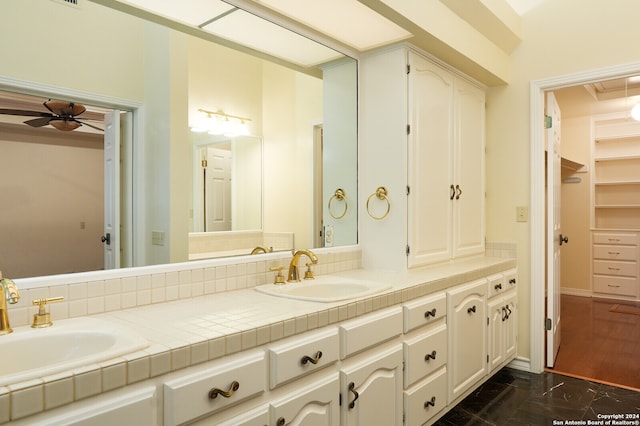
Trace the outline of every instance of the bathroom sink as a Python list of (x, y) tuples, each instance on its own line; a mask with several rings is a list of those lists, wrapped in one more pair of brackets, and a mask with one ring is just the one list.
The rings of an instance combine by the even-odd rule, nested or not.
[(0, 336), (0, 351), (2, 358), (0, 365), (0, 386), (32, 379), (104, 361), (143, 349), (148, 346), (148, 342), (128, 329), (113, 325), (103, 320), (85, 317), (55, 321), (53, 326), (47, 328), (15, 327), (13, 333)]
[(333, 302), (374, 295), (391, 288), (391, 285), (371, 281), (354, 279), (328, 275), (324, 275), (311, 280), (303, 280), (299, 282), (289, 282), (285, 284), (269, 284), (255, 287), (256, 291), (275, 296), (293, 299), (320, 302)]

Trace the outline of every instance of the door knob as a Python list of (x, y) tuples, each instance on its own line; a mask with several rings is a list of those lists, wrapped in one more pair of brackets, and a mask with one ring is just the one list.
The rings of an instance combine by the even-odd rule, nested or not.
[(559, 237), (559, 244), (562, 245), (564, 244), (562, 243), (568, 243), (568, 237), (566, 235), (560, 234)]
[(101, 242), (106, 243), (108, 245), (110, 245), (110, 233), (105, 233), (107, 234), (101, 237)]

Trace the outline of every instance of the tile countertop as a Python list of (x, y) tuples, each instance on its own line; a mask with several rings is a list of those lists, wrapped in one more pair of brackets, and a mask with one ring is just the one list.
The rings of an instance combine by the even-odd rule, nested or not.
[[(303, 301), (271, 296), (247, 289), (201, 296), (196, 298), (137, 307), (91, 316), (130, 329), (148, 340), (150, 345), (143, 350), (101, 363), (90, 365), (65, 373), (9, 385), (5, 389), (8, 393), (44, 385), (63, 376), (75, 378), (92, 372), (102, 374), (101, 389), (93, 394), (109, 390), (104, 384), (115, 380), (104, 375), (115, 366), (123, 366), (124, 377), (117, 381), (120, 387), (264, 344), (331, 324), (346, 320), (515, 267), (516, 260), (494, 257), (475, 257), (452, 263), (414, 269), (400, 273), (366, 270), (354, 270), (337, 273), (341, 277), (372, 280), (392, 284), (391, 289), (373, 296), (339, 302), (327, 303)], [(75, 400), (83, 398), (76, 394)]]

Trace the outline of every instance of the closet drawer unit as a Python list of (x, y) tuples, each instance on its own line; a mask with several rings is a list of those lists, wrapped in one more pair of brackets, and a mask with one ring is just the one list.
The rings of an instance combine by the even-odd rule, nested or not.
[(593, 256), (595, 259), (616, 260), (624, 260), (635, 261), (637, 258), (637, 246), (628, 246), (606, 245), (593, 245)]
[(409, 426), (414, 426), (422, 425), (442, 410), (447, 404), (447, 371), (445, 367), (423, 381), (409, 389), (405, 391), (403, 396), (404, 404), (405, 421), (404, 425)]
[(637, 239), (635, 234), (613, 233), (593, 233), (593, 243), (596, 244), (627, 245), (637, 245)]
[(404, 322), (404, 331), (405, 333), (423, 326), (437, 323), (441, 319), (446, 317), (446, 294), (444, 292), (418, 299), (404, 304), (403, 308)]
[(428, 332), (404, 342), (404, 385), (406, 389), (415, 382), (427, 376), (446, 364), (447, 360), (447, 326), (443, 324)]
[(340, 342), (341, 358), (343, 359), (367, 348), (371, 347), (402, 334), (403, 324), (402, 309), (399, 307), (393, 307), (346, 322), (340, 325)]
[(637, 266), (636, 262), (610, 261), (598, 260), (594, 260), (593, 264), (593, 270), (594, 274), (603, 275), (622, 276), (633, 277), (637, 276)]
[(599, 276), (593, 276), (593, 291), (599, 293), (603, 293), (615, 295), (636, 297), (638, 286), (635, 278), (621, 277)]
[(331, 328), (320, 332), (306, 335), (302, 338), (293, 338), (269, 349), (270, 359), (270, 389), (298, 377), (330, 365), (338, 360), (339, 350), (338, 328)]
[(229, 406), (258, 395), (266, 390), (266, 364), (264, 351), (259, 351), (248, 355), (238, 357), (225, 362), (220, 362), (208, 368), (196, 368), (194, 373), (188, 374), (173, 380), (167, 381), (164, 385), (164, 425), (170, 425), (181, 424), (206, 414), (212, 413)]

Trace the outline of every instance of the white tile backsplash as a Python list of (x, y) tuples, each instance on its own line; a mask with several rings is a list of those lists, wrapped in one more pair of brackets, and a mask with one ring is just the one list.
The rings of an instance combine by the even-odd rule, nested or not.
[[(33, 299), (62, 296), (66, 299), (48, 307), (54, 320), (97, 314), (181, 299), (187, 299), (205, 295), (249, 288), (273, 282), (275, 272), (270, 271), (270, 267), (288, 267), (292, 255), (288, 252), (280, 252), (260, 256), (260, 260), (256, 260), (256, 256), (246, 256), (223, 259), (204, 260), (168, 265), (162, 265), (97, 272), (15, 280), (21, 292), (21, 300), (16, 305), (9, 305), (10, 320), (13, 327), (28, 325), (36, 308), (31, 306)], [(314, 251), (319, 259), (318, 265), (313, 265), (314, 273), (319, 275), (361, 268), (361, 250), (356, 246), (321, 249)], [(46, 284), (54, 280), (52, 285)]]

